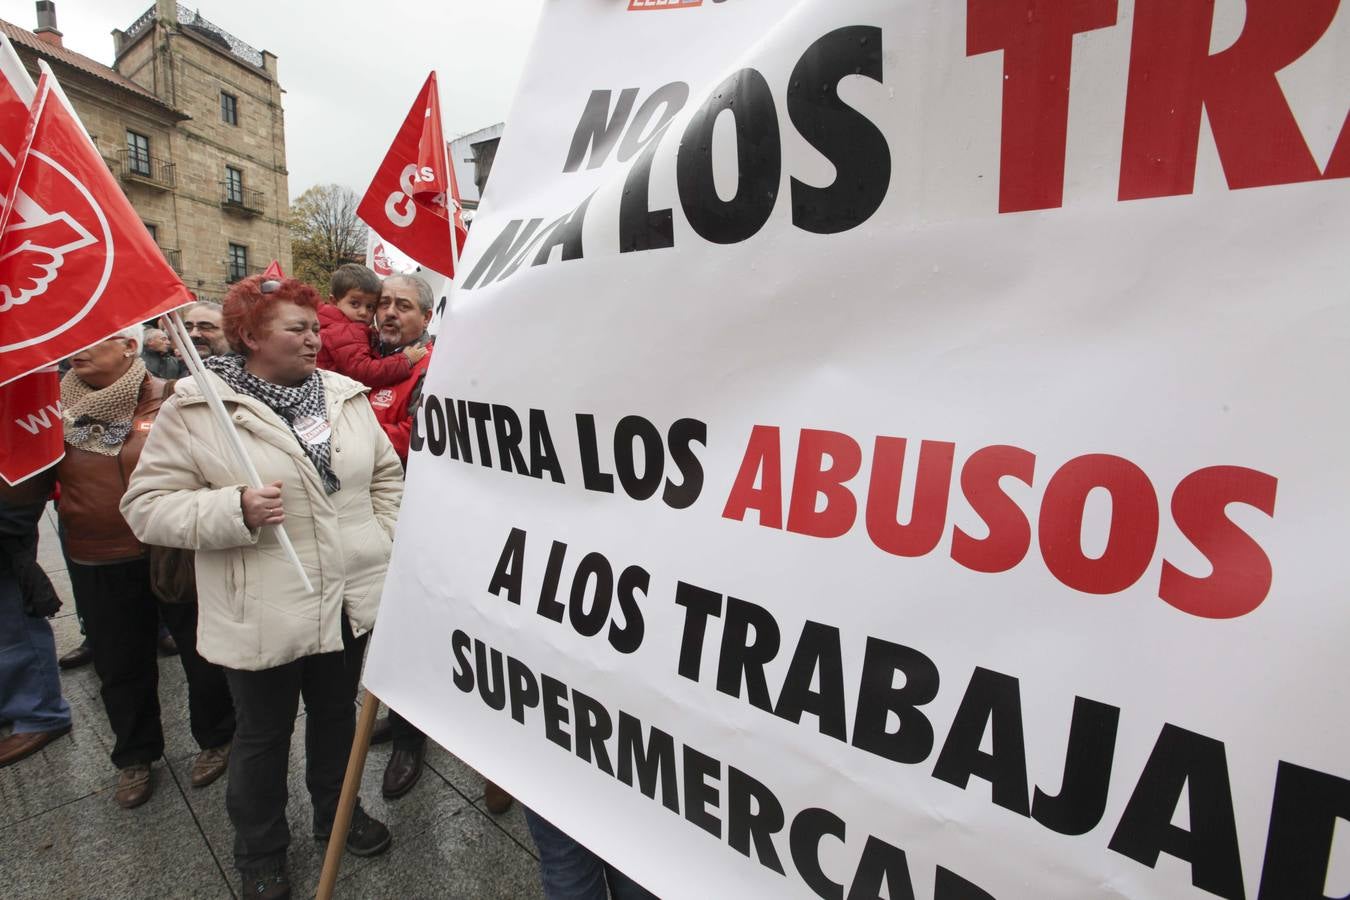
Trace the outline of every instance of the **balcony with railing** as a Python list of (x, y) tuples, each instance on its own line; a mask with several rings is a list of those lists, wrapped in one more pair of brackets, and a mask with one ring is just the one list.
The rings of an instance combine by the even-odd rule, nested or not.
[(253, 217), (261, 215), (263, 211), (263, 191), (243, 187), (239, 182), (223, 181), (220, 183), (221, 193), (221, 205), (226, 211), (249, 217)]
[(117, 153), (117, 170), (122, 180), (145, 185), (158, 190), (173, 190), (176, 186), (176, 169), (175, 164), (161, 158), (129, 149), (122, 149)]
[(182, 276), (183, 272), (181, 258), (181, 251), (176, 248), (171, 248), (159, 247), (161, 253), (174, 271)]

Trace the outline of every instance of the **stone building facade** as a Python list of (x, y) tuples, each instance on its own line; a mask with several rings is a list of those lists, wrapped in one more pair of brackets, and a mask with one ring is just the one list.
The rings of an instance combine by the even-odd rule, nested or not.
[(189, 289), (202, 298), (219, 299), (234, 280), (259, 272), (274, 258), (291, 271), (288, 188), (281, 89), (274, 55), (253, 48), (173, 0), (160, 0), (126, 29), (113, 32), (114, 60), (112, 68), (63, 48), (51, 0), (38, 0), (38, 26), (32, 33), (5, 21), (0, 24), (36, 80), (38, 59), (47, 60), (126, 194)]

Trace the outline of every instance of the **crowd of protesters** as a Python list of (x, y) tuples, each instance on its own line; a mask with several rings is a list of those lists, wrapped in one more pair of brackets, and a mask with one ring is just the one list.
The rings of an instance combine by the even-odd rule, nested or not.
[[(118, 771), (115, 804), (128, 810), (150, 801), (164, 744), (158, 690), (159, 654), (175, 653), (186, 674), (190, 728), (199, 748), (190, 782), (199, 789), (227, 775), (226, 801), (243, 895), (253, 898), (289, 898), (287, 788), (292, 735), (302, 699), (305, 712), (305, 781), (312, 803), (312, 835), (329, 840), (355, 730), (355, 706), (366, 643), (374, 628), (402, 493), (412, 422), (432, 353), (433, 291), (416, 275), (380, 278), (364, 266), (344, 265), (333, 273), (328, 299), (300, 280), (254, 276), (235, 284), (221, 304), (201, 301), (180, 311), (187, 332), (264, 486), (253, 488), (238, 470), (227, 435), (164, 330), (134, 326), (70, 357), (60, 386), (66, 455), (53, 471), (0, 493), (0, 722), (13, 728), (0, 742), (0, 766), (16, 764), (71, 731), (71, 710), (62, 695), (58, 669), (93, 663), (114, 742), (110, 759)], [(527, 808), (525, 817), (540, 854), (545, 896), (591, 900), (645, 898), (651, 895)], [(58, 661), (49, 622), (61, 603), (37, 559), (37, 522), (53, 496), (83, 642)], [(372, 739), (394, 743), (381, 786), (385, 798), (400, 798), (416, 785), (425, 765), (427, 737), (391, 708)], [(362, 810), (358, 799), (345, 845), (350, 854), (373, 857), (394, 841), (389, 829)], [(496, 815), (511, 808), (510, 794), (487, 781), (484, 804)], [(278, 537), (283, 523), (313, 590), (308, 590)]]

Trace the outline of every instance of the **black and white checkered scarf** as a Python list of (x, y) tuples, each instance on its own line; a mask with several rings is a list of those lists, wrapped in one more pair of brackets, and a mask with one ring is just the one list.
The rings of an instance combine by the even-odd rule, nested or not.
[(224, 381), (235, 391), (258, 399), (274, 411), (288, 426), (320, 475), (326, 494), (331, 495), (340, 489), (341, 484), (331, 465), (331, 431), (328, 439), (315, 443), (309, 443), (302, 439), (296, 428), (297, 421), (309, 417), (326, 420), (325, 394), (321, 375), (317, 369), (300, 385), (292, 387), (277, 385), (259, 378), (245, 370), (243, 357), (232, 354), (210, 356), (204, 360), (205, 366)]

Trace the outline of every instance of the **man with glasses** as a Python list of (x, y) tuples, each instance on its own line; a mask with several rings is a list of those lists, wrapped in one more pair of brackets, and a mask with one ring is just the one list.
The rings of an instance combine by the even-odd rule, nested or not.
[(180, 311), (187, 332), (199, 355), (204, 359), (210, 356), (228, 354), (230, 350), (223, 331), (221, 305), (213, 301), (200, 301)]

